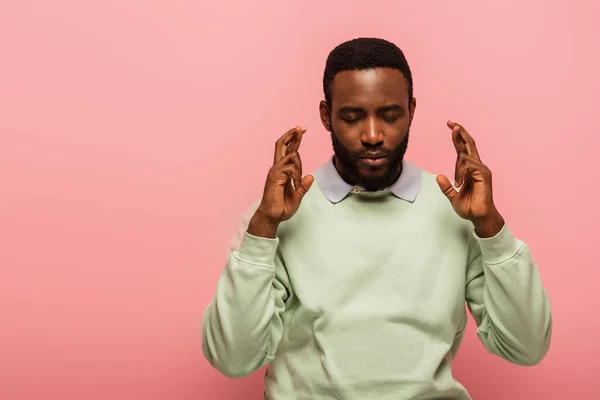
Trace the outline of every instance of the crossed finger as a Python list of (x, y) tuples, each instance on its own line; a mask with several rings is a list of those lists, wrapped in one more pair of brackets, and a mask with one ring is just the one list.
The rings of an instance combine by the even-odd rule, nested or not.
[(471, 135), (468, 133), (466, 129), (459, 124), (452, 121), (447, 122), (448, 127), (452, 129), (452, 139), (458, 155), (463, 152), (473, 157), (479, 161), (481, 161), (475, 142)]
[(296, 152), (291, 152), (277, 162), (276, 166), (282, 170), (288, 177), (292, 179), (294, 189), (299, 188), (301, 184), (302, 174), (302, 164), (301, 159), (299, 153), (295, 151)]
[(281, 137), (277, 141), (275, 145), (274, 164), (278, 162), (288, 154), (288, 153), (297, 152), (300, 146), (303, 134), (306, 130), (298, 126), (288, 131)]
[(461, 153), (457, 158), (455, 169), (455, 182), (461, 188), (466, 181), (467, 185), (471, 184), (473, 180), (472, 174), (474, 171), (481, 170), (483, 167), (482, 163), (476, 158), (465, 153)]

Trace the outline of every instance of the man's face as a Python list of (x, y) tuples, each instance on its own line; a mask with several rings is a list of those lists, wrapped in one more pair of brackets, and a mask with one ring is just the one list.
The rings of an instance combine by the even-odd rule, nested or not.
[(362, 71), (343, 71), (336, 75), (331, 86), (331, 104), (321, 103), (321, 117), (324, 125), (331, 133), (336, 167), (344, 179), (351, 184), (363, 186), (368, 190), (378, 190), (389, 186), (398, 178), (409, 138), (409, 130), (416, 104), (415, 100), (408, 97), (408, 85), (402, 73), (396, 69), (386, 68), (379, 68)]

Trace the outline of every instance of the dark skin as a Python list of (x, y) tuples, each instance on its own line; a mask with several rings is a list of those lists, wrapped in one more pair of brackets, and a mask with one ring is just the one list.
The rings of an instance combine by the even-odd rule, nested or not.
[(261, 202), (249, 223), (247, 231), (251, 235), (268, 238), (275, 238), (278, 227), (280, 223), (289, 219), (296, 213), (304, 196), (308, 191), (313, 183), (314, 179), (313, 175), (302, 176), (302, 165), (300, 156), (298, 151), (306, 129), (298, 126), (286, 132), (275, 144), (273, 164), (268, 173)]
[[(395, 181), (401, 173), (401, 164), (396, 166), (392, 165), (390, 153), (401, 145), (408, 133), (416, 109), (416, 99), (408, 99), (408, 85), (402, 73), (396, 69), (386, 68), (379, 68), (374, 70), (358, 71), (344, 71), (337, 74), (333, 81), (331, 89), (331, 107), (324, 100), (320, 104), (320, 114), (323, 125), (327, 131), (334, 133), (340, 143), (350, 152), (356, 155), (352, 168), (359, 174), (363, 181), (382, 177), (387, 173), (391, 173)], [(376, 166), (365, 164), (361, 156), (378, 153), (387, 154), (383, 159), (382, 164)], [(351, 184), (356, 184), (337, 155), (334, 159), (336, 168), (344, 180)], [(388, 170), (394, 168), (393, 172)]]
[(464, 127), (452, 121), (447, 121), (447, 125), (452, 131), (452, 138), (457, 154), (457, 160), (455, 166), (455, 181), (460, 190), (456, 189), (445, 175), (438, 175), (436, 180), (442, 191), (448, 198), (457, 214), (461, 217), (472, 222), (478, 235), (483, 238), (493, 237), (500, 232), (505, 222), (495, 205), (493, 200), (492, 179), (492, 174), (490, 170), (481, 160), (474, 140)]
[[(334, 78), (331, 89), (331, 104), (320, 102), (320, 116), (325, 129), (335, 132), (335, 137), (348, 150), (360, 156), (372, 153), (384, 156), (374, 164), (359, 157), (354, 158), (354, 168), (362, 178), (377, 177), (387, 173), (391, 164), (387, 155), (405, 139), (414, 116), (417, 100), (408, 98), (408, 86), (401, 72), (395, 69), (379, 68), (373, 70), (359, 71), (343, 71)], [(457, 156), (454, 180), (458, 186), (458, 191), (445, 175), (438, 175), (437, 183), (459, 216), (472, 222), (478, 235), (483, 238), (496, 236), (504, 225), (504, 220), (495, 205), (493, 199), (491, 171), (481, 160), (474, 140), (464, 127), (452, 121), (447, 121)], [(263, 237), (274, 238), (279, 224), (293, 216), (300, 206), (300, 202), (313, 183), (314, 178), (310, 175), (302, 177), (302, 165), (298, 151), (305, 129), (297, 127), (285, 133), (276, 143), (274, 161), (266, 180), (262, 201), (249, 224), (248, 233)], [(336, 157), (336, 169), (345, 180), (351, 180), (350, 175)], [(393, 173), (396, 178), (401, 174), (401, 166)]]

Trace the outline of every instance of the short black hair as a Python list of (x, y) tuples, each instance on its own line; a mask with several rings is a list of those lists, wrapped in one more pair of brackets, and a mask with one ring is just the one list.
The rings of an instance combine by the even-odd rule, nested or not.
[(408, 85), (409, 102), (413, 97), (413, 83), (411, 71), (404, 54), (400, 48), (394, 44), (386, 40), (378, 38), (362, 37), (344, 42), (335, 47), (330, 53), (327, 59), (323, 79), (323, 89), (326, 102), (331, 105), (331, 85), (336, 74), (343, 71), (350, 70), (364, 70), (376, 68), (393, 68), (399, 70), (404, 76)]

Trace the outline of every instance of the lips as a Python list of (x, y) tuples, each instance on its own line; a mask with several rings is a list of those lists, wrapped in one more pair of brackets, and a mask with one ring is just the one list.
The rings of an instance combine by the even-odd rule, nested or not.
[(360, 156), (358, 157), (361, 158), (366, 158), (373, 159), (384, 158), (388, 155), (385, 153), (367, 153)]
[(383, 165), (387, 159), (387, 156), (384, 154), (371, 154), (360, 157), (360, 159), (366, 166), (375, 167)]

